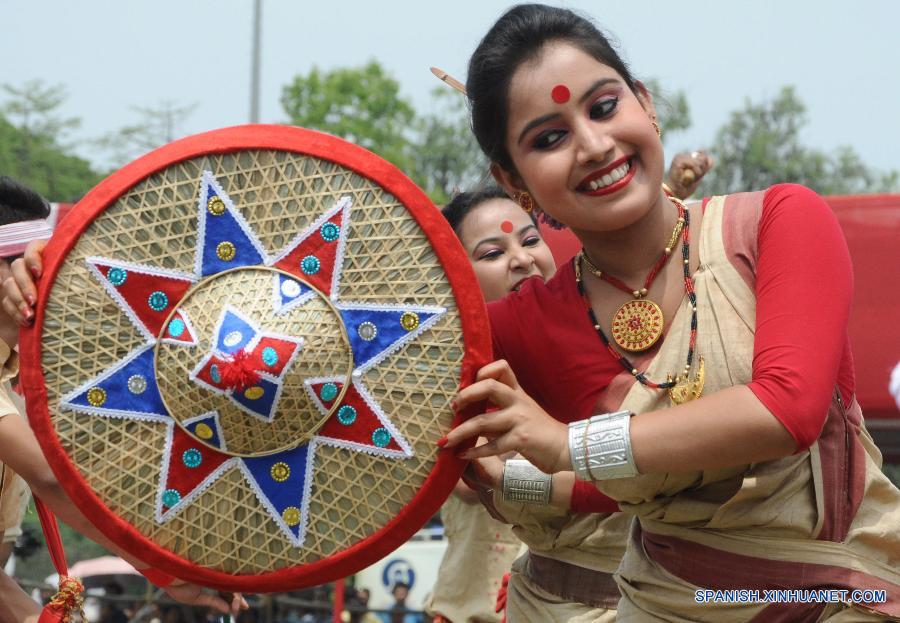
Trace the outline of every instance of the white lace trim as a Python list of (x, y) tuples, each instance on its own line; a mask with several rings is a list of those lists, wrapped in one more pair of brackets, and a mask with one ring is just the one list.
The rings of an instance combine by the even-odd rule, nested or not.
[[(192, 275), (146, 265), (120, 261), (98, 256), (92, 256), (85, 259), (91, 273), (104, 288), (110, 296), (131, 321), (136, 328), (144, 337), (146, 343), (151, 344), (156, 342), (157, 336), (152, 334), (138, 317), (133, 309), (112, 283), (105, 277), (96, 265), (98, 263), (155, 276), (168, 277), (174, 279), (187, 281), (193, 285), (196, 281)], [(181, 345), (189, 345), (183, 342), (175, 342)]]
[(194, 268), (197, 278), (202, 277), (203, 253), (205, 245), (206, 221), (208, 217), (207, 200), (208, 188), (212, 187), (216, 194), (222, 201), (250, 242), (260, 255), (262, 264), (269, 265), (270, 258), (258, 239), (254, 231), (219, 183), (211, 171), (207, 170), (202, 173), (198, 199), (198, 229)]
[(398, 304), (351, 303), (335, 303), (338, 309), (344, 311), (362, 310), (379, 311), (393, 311), (430, 313), (434, 315), (419, 324), (417, 328), (409, 332), (363, 364), (355, 367), (353, 372), (354, 378), (360, 378), (361, 374), (383, 362), (387, 357), (397, 352), (406, 344), (415, 339), (425, 331), (433, 326), (446, 312), (446, 308), (438, 306), (413, 306)]

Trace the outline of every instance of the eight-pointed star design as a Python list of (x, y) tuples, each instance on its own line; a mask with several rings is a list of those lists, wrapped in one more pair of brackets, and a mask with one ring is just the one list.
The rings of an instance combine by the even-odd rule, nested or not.
[[(432, 327), (447, 311), (440, 306), (378, 305), (342, 300), (340, 280), (352, 205), (350, 197), (342, 197), (274, 256), (268, 255), (250, 226), (210, 171), (204, 172), (199, 182), (198, 231), (194, 270), (189, 273), (102, 257), (87, 258), (88, 268), (144, 338), (141, 346), (61, 399), (61, 408), (98, 416), (158, 422), (164, 427), (165, 441), (162, 455), (155, 518), (164, 523), (192, 504), (231, 467), (240, 470), (262, 506), (294, 546), (302, 547), (307, 523), (317, 447), (328, 445), (398, 460), (413, 457), (412, 448), (366, 387), (362, 375)], [(318, 296), (313, 287), (330, 300), (345, 326), (353, 358), (351, 378), (340, 375), (303, 379), (303, 385), (313, 405), (324, 415), (333, 414), (307, 443), (265, 456), (236, 456), (230, 454), (218, 411), (199, 413), (177, 423), (167, 410), (154, 373), (154, 348), (157, 342), (193, 349), (201, 342), (187, 312), (178, 305), (190, 288), (224, 271), (255, 266), (273, 267), (285, 272), (273, 272), (271, 319), (275, 319)], [(249, 318), (238, 309), (223, 306), (209, 350), (186, 379), (220, 395), (251, 416), (277, 423), (278, 401), (284, 379), (304, 345), (303, 336), (285, 336), (259, 329), (267, 318)], [(222, 378), (222, 370), (237, 364), (252, 372), (248, 386), (228, 385)]]

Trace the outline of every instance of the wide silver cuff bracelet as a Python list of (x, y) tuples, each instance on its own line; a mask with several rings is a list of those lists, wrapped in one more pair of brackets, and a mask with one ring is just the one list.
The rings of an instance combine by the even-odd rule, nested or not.
[(628, 411), (620, 411), (612, 413), (597, 415), (586, 421), (575, 422), (569, 425), (569, 445), (573, 468), (577, 478), (584, 480), (604, 480), (637, 476), (638, 472), (635, 465), (631, 448), (630, 433), (630, 419), (632, 414)]
[(544, 473), (532, 465), (529, 461), (521, 459), (510, 459), (505, 462), (502, 480), (502, 493), (505, 501), (545, 505), (550, 503), (552, 477)]

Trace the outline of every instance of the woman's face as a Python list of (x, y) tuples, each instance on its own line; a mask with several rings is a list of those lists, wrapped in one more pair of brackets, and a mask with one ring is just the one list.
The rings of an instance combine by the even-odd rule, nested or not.
[(497, 198), (485, 201), (470, 211), (463, 220), (459, 229), (459, 236), (472, 264), (486, 301), (496, 300), (519, 288), (524, 280), (533, 276), (539, 276), (545, 280), (554, 275), (556, 268), (549, 247), (545, 244), (530, 217), (515, 203), (508, 199)]
[(517, 172), (495, 171), (504, 187), (529, 191), (541, 209), (576, 231), (613, 231), (633, 224), (647, 212), (660, 195), (664, 164), (661, 142), (651, 122), (655, 115), (649, 95), (640, 85), (638, 96), (632, 92), (618, 73), (572, 45), (565, 43), (553, 43), (546, 45), (538, 58), (519, 67), (511, 80), (508, 99), (509, 111), (506, 144)]

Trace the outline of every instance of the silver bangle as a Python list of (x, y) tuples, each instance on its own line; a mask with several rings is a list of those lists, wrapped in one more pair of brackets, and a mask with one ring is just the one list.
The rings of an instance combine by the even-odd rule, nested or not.
[(568, 442), (573, 470), (578, 480), (589, 481), (591, 477), (585, 456), (586, 450), (585, 440), (586, 430), (590, 420), (580, 420), (569, 424), (569, 431)]
[(569, 427), (569, 445), (573, 468), (577, 478), (584, 480), (604, 480), (637, 476), (638, 472), (633, 459), (630, 436), (630, 419), (632, 415), (628, 410), (594, 416), (588, 420), (572, 423)]
[(503, 497), (506, 501), (545, 505), (550, 503), (552, 477), (542, 472), (525, 459), (510, 459), (505, 462), (502, 479), (502, 491)]

